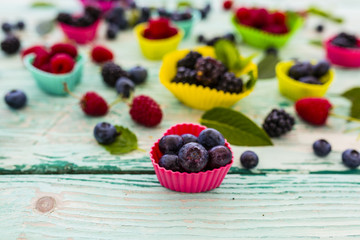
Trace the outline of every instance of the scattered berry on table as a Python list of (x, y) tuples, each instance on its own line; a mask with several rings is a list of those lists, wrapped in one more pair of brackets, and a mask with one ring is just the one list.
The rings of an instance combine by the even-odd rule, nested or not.
[(194, 69), (198, 59), (202, 57), (203, 56), (199, 53), (195, 51), (190, 51), (184, 58), (180, 59), (177, 63), (177, 67), (184, 67), (190, 69)]
[(225, 145), (225, 140), (223, 136), (220, 132), (215, 129), (211, 128), (207, 128), (200, 133), (198, 137), (198, 142), (208, 150), (216, 146), (221, 145)]
[(180, 136), (183, 138), (184, 144), (186, 144), (190, 142), (198, 142), (197, 139), (197, 137), (195, 135), (191, 134), (184, 134)]
[(142, 7), (140, 11), (140, 17), (138, 21), (138, 23), (141, 23), (146, 22), (150, 19), (151, 15), (151, 9), (147, 7)]
[(178, 135), (166, 135), (161, 138), (159, 142), (159, 150), (164, 154), (178, 154), (178, 153), (180, 149), (184, 144), (184, 141), (182, 137)]
[(178, 155), (172, 154), (165, 154), (160, 158), (158, 163), (160, 167), (164, 167), (165, 169), (170, 170), (176, 172), (181, 172), (183, 171), (179, 163), (179, 160)]
[(318, 25), (317, 25), (315, 29), (316, 31), (316, 32), (320, 33), (323, 32), (324, 28), (324, 25), (320, 24)]
[(110, 24), (106, 31), (106, 38), (110, 40), (115, 39), (117, 36), (117, 34), (119, 30), (117, 26), (112, 24)]
[(132, 68), (128, 71), (129, 78), (136, 84), (140, 84), (145, 82), (147, 78), (148, 74), (147, 69), (141, 66), (136, 66)]
[(75, 62), (72, 57), (67, 54), (62, 53), (58, 53), (51, 58), (50, 65), (51, 72), (55, 74), (64, 74), (72, 71), (75, 65)]
[(94, 116), (101, 116), (106, 115), (109, 109), (107, 102), (99, 95), (97, 93), (93, 92), (86, 92), (82, 97), (80, 103), (80, 105), (82, 109), (87, 115)]
[(11, 55), (17, 53), (20, 48), (20, 41), (17, 37), (12, 35), (8, 35), (1, 43), (1, 48), (6, 54)]
[(228, 40), (232, 42), (236, 42), (236, 38), (234, 34), (232, 33), (228, 33), (224, 35), (223, 38)]
[(213, 58), (209, 57), (202, 58), (202, 57), (197, 60), (197, 61), (195, 65), (195, 70), (197, 71), (196, 76), (196, 80), (201, 84), (205, 86), (216, 86), (218, 83), (219, 77), (226, 71), (226, 67), (219, 61)]
[(208, 152), (201, 144), (192, 142), (184, 145), (180, 150), (178, 155), (179, 157), (179, 163), (180, 165), (184, 171), (189, 172), (199, 172), (203, 170), (207, 166), (209, 158), (209, 156)]
[(141, 95), (134, 98), (132, 104), (131, 103), (130, 114), (131, 116), (134, 121), (147, 127), (153, 127), (157, 125), (161, 122), (163, 114), (161, 109), (158, 103), (154, 100), (148, 96), (142, 95)]
[(314, 125), (318, 125), (320, 126), (325, 124), (328, 117), (331, 109), (332, 107), (331, 103), (326, 99), (324, 98), (305, 98), (298, 100), (295, 104), (295, 108), (298, 115), (305, 121)]
[(295, 123), (295, 119), (290, 115), (287, 113), (282, 109), (273, 109), (267, 116), (263, 124), (263, 128), (267, 133), (270, 137), (280, 137), (280, 136), (285, 134), (290, 131), (291, 131)]
[(257, 155), (257, 154), (252, 151), (245, 151), (240, 157), (240, 162), (242, 166), (246, 169), (250, 169), (254, 168), (258, 165), (259, 159)]
[(357, 151), (353, 149), (348, 149), (342, 153), (342, 161), (344, 165), (352, 169), (359, 167), (360, 163), (360, 153)]
[(12, 25), (10, 23), (6, 22), (2, 24), (2, 31), (5, 33), (10, 33), (12, 29)]
[(301, 78), (302, 77), (308, 76), (312, 74), (312, 67), (311, 63), (307, 62), (296, 62), (289, 70), (288, 75), (292, 78), (297, 80)]
[(221, 167), (226, 165), (231, 162), (232, 158), (232, 154), (230, 150), (225, 146), (215, 146), (208, 151), (209, 155), (209, 159), (208, 168), (212, 169)]
[(197, 41), (199, 43), (205, 43), (205, 37), (204, 36), (200, 34), (199, 36), (198, 34)]
[(331, 146), (329, 142), (323, 139), (319, 139), (313, 143), (313, 150), (316, 155), (320, 157), (324, 157), (328, 155), (331, 151)]
[(331, 43), (336, 46), (347, 48), (357, 48), (359, 47), (358, 42), (358, 40), (356, 36), (354, 35), (343, 32), (339, 34), (336, 37), (331, 40)]
[(105, 122), (99, 122), (95, 127), (93, 132), (94, 134), (94, 136), (97, 142), (101, 144), (109, 144), (113, 143), (118, 135), (116, 128), (112, 124)]
[(12, 108), (14, 109), (18, 109), (22, 108), (26, 105), (27, 101), (27, 98), (24, 92), (20, 90), (12, 90), (6, 94), (4, 99), (7, 105)]
[(243, 83), (241, 78), (237, 78), (234, 73), (230, 72), (226, 72), (221, 76), (221, 80), (218, 85), (216, 90), (220, 90), (225, 92), (234, 93), (238, 93), (242, 92), (243, 88)]
[(93, 47), (91, 51), (91, 57), (94, 62), (98, 63), (102, 63), (113, 60), (114, 56), (111, 50), (110, 50), (104, 46), (98, 45), (97, 45)]
[(121, 95), (122, 98), (129, 98), (134, 91), (135, 87), (134, 83), (129, 79), (125, 77), (122, 77), (117, 80), (115, 88), (116, 88), (118, 94)]
[(113, 62), (109, 61), (110, 62), (106, 62), (102, 67), (102, 72), (101, 70), (102, 77), (105, 83), (110, 86), (113, 87), (115, 87), (116, 83), (117, 80), (122, 77), (128, 77), (128, 75), (126, 71), (121, 68), (121, 67)]
[(226, 10), (230, 10), (232, 8), (233, 4), (233, 0), (227, 0), (223, 1), (223, 8)]
[(24, 21), (18, 21), (16, 24), (16, 28), (20, 30), (24, 30), (25, 29), (25, 25)]

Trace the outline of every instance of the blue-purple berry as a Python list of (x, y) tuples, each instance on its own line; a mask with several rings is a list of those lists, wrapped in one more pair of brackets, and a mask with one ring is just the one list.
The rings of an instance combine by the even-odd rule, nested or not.
[(184, 171), (191, 173), (192, 172), (199, 172), (203, 170), (206, 166), (208, 163), (209, 155), (207, 150), (200, 144), (191, 142), (192, 143), (185, 144), (180, 150), (178, 155), (179, 157), (179, 162), (180, 166), (184, 169)]
[(296, 62), (289, 70), (288, 75), (292, 78), (297, 80), (301, 78), (302, 77), (308, 76), (312, 74), (312, 65), (308, 62)]
[(94, 134), (94, 136), (98, 143), (103, 144), (109, 144), (113, 143), (118, 135), (116, 128), (112, 124), (105, 122), (101, 122), (96, 125), (93, 132)]
[(159, 142), (159, 150), (164, 154), (177, 154), (182, 146), (184, 145), (184, 142), (181, 136), (177, 135), (166, 135), (161, 138)]
[(160, 158), (158, 163), (160, 167), (164, 167), (165, 169), (173, 171), (182, 172), (182, 169), (179, 163), (178, 156), (179, 155), (171, 154), (165, 154)]
[(330, 63), (328, 61), (324, 60), (321, 61), (320, 61), (315, 65), (313, 67), (313, 71), (312, 69), (313, 76), (317, 77), (315, 78), (320, 78), (328, 73), (328, 72), (330, 68)]
[(202, 145), (208, 150), (216, 146), (225, 144), (225, 140), (223, 136), (220, 132), (215, 129), (211, 128), (207, 128), (200, 133), (198, 137), (198, 142)]
[(146, 68), (139, 66), (137, 66), (132, 68), (128, 71), (129, 77), (135, 84), (140, 84), (145, 82), (147, 78), (148, 74), (147, 69), (144, 69)]
[(257, 154), (252, 151), (245, 151), (240, 157), (240, 161), (242, 166), (246, 169), (250, 169), (254, 168), (258, 165), (259, 159), (257, 155)]
[(24, 92), (20, 90), (12, 90), (5, 95), (4, 99), (7, 105), (12, 108), (14, 109), (18, 109), (22, 108), (26, 105), (27, 101), (27, 98)]
[(118, 94), (121, 95), (122, 98), (129, 98), (133, 91), (134, 91), (135, 87), (134, 83), (129, 79), (125, 77), (122, 77), (118, 79), (115, 86), (116, 89)]
[(230, 150), (225, 146), (215, 146), (208, 151), (209, 155), (209, 161), (208, 165), (209, 169), (213, 169), (221, 167), (226, 165), (230, 163), (232, 158), (232, 154)]
[(186, 144), (192, 142), (198, 142), (197, 137), (195, 135), (191, 134), (184, 134), (180, 136), (183, 138), (184, 144)]
[(320, 157), (324, 157), (328, 155), (331, 151), (331, 145), (326, 140), (322, 139), (318, 140), (313, 143), (313, 150), (316, 155)]
[(360, 163), (360, 156), (359, 152), (353, 149), (346, 149), (342, 154), (342, 160), (344, 165), (352, 169), (359, 167)]

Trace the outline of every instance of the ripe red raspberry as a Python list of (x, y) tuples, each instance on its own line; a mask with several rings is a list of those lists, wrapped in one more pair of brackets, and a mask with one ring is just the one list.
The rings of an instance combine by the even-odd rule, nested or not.
[(93, 61), (97, 63), (102, 63), (113, 60), (114, 56), (112, 52), (110, 50), (103, 46), (99, 45), (92, 47), (91, 56)]
[(305, 121), (314, 125), (324, 125), (329, 115), (329, 112), (332, 107), (331, 103), (326, 99), (324, 98), (305, 98), (298, 100), (295, 105), (295, 108), (298, 115)]
[(76, 58), (78, 53), (76, 47), (74, 45), (67, 43), (58, 43), (53, 45), (52, 45), (50, 54), (53, 56), (58, 53), (65, 53), (69, 55), (74, 58)]
[(101, 96), (94, 92), (88, 92), (82, 96), (80, 103), (80, 105), (85, 114), (92, 116), (102, 116), (107, 114), (109, 108), (107, 103)]
[(230, 10), (231, 9), (233, 5), (233, 1), (231, 0), (225, 0), (223, 3), (223, 8), (226, 10)]
[(271, 14), (271, 19), (272, 23), (277, 25), (281, 25), (285, 24), (286, 16), (284, 13), (280, 12), (273, 12), (275, 13)]
[(62, 74), (70, 72), (74, 68), (75, 62), (68, 54), (62, 53), (58, 53), (60, 54), (57, 54), (51, 58), (50, 65), (51, 72), (57, 74)]
[[(44, 71), (46, 70), (42, 67), (42, 66), (46, 64), (49, 64), (50, 55), (47, 51), (43, 50), (37, 50), (36, 55), (33, 62), (33, 66)], [(51, 70), (49, 69), (48, 69), (49, 71)]]
[(153, 99), (149, 97), (144, 95), (141, 95), (134, 98), (130, 109), (130, 114), (133, 120), (138, 123), (148, 127), (153, 127), (157, 125), (161, 122), (162, 118), (162, 111), (159, 105)]
[(286, 25), (284, 24), (280, 25), (268, 25), (262, 28), (262, 30), (273, 34), (284, 34), (288, 32), (288, 29)]
[(243, 7), (236, 10), (236, 16), (238, 20), (238, 21), (242, 23), (242, 21), (243, 21), (250, 18), (250, 13), (249, 9)]
[(36, 55), (38, 55), (38, 53), (42, 53), (46, 52), (47, 54), (47, 52), (46, 48), (42, 45), (35, 45), (33, 46), (28, 48), (24, 50), (23, 50), (21, 54), (22, 58), (29, 54), (34, 53)]

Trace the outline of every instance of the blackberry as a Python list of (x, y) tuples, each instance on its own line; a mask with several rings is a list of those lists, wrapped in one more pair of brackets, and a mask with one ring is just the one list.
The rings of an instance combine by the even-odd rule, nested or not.
[(284, 134), (290, 131), (295, 123), (295, 119), (290, 115), (283, 110), (273, 109), (270, 113), (265, 119), (265, 120), (263, 124), (263, 128), (267, 133), (270, 137), (279, 137)]
[(10, 55), (13, 54), (14, 54), (19, 50), (20, 46), (20, 42), (18, 38), (12, 35), (8, 35), (1, 43), (1, 48), (5, 53)]
[(354, 48), (358, 47), (357, 43), (357, 39), (355, 35), (353, 35), (342, 32), (343, 33), (338, 34), (331, 42), (333, 45), (341, 47), (350, 48)]
[(172, 81), (172, 82), (179, 83), (184, 83), (195, 84), (196, 82), (196, 71), (194, 70), (183, 67), (179, 67), (177, 70), (177, 74), (176, 75)]
[(72, 25), (73, 23), (73, 19), (71, 15), (70, 14), (61, 12), (62, 13), (59, 13), (57, 17), (57, 21), (65, 24)]
[(196, 75), (196, 79), (199, 84), (206, 86), (216, 86), (218, 83), (220, 76), (226, 71), (226, 67), (220, 62), (213, 58), (209, 57), (204, 58), (200, 57), (197, 61), (195, 65)]
[(101, 14), (101, 10), (99, 8), (92, 6), (86, 6), (85, 9), (85, 14), (87, 14), (91, 16), (92, 18), (96, 20), (99, 19), (99, 18)]
[(117, 36), (117, 34), (119, 30), (117, 26), (113, 24), (110, 24), (106, 31), (106, 38), (110, 40), (113, 39), (115, 39)]
[(215, 37), (211, 39), (206, 42), (206, 45), (210, 46), (214, 46), (217, 41), (223, 38), (220, 37)]
[(205, 43), (206, 41), (205, 37), (201, 34), (199, 36), (198, 34), (197, 41), (199, 43)]
[(112, 87), (115, 87), (117, 80), (122, 77), (129, 77), (126, 71), (125, 71), (118, 65), (113, 62), (108, 62), (103, 65), (101, 74), (103, 79), (106, 84)]
[(197, 61), (202, 55), (199, 53), (194, 51), (190, 51), (184, 58), (180, 59), (177, 63), (177, 67), (184, 67), (190, 69), (194, 69)]
[(217, 87), (217, 90), (220, 90), (225, 92), (234, 93), (238, 93), (242, 92), (243, 87), (243, 83), (241, 78), (237, 78), (234, 73), (230, 72), (226, 72), (221, 76), (219, 84)]
[(76, 26), (83, 27), (87, 27), (93, 24), (94, 22), (94, 18), (91, 16), (87, 14), (84, 15), (78, 18), (74, 21)]

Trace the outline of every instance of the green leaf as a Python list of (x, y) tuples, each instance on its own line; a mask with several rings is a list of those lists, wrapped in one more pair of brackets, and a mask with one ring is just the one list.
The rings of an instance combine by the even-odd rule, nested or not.
[(320, 40), (310, 40), (309, 43), (310, 44), (320, 47), (324, 46), (323, 45), (323, 42)]
[(53, 3), (40, 1), (36, 1), (32, 3), (31, 6), (31, 7), (35, 8), (40, 7), (54, 7), (55, 5)]
[(220, 61), (230, 70), (235, 70), (240, 62), (240, 55), (238, 50), (233, 43), (227, 40), (222, 39), (217, 41), (214, 46), (215, 50), (216, 58)]
[(255, 53), (245, 58), (240, 58), (239, 67), (238, 65), (237, 70), (241, 70), (247, 66), (252, 60), (252, 59), (258, 55), (259, 54)]
[(191, 2), (187, 1), (181, 1), (177, 3), (177, 8), (188, 8), (192, 7), (192, 6)]
[(327, 19), (336, 23), (343, 23), (344, 19), (333, 15), (330, 13), (313, 6), (314, 7), (310, 7), (307, 11), (308, 13), (316, 15)]
[(360, 97), (360, 87), (356, 87), (351, 89), (350, 89), (341, 94), (341, 96), (342, 96), (350, 100), (351, 101), (353, 101), (359, 97)]
[(360, 119), (360, 96), (355, 100), (357, 101), (353, 101), (351, 108), (350, 116), (354, 118)]
[(107, 151), (114, 155), (127, 153), (137, 149), (138, 148), (136, 135), (127, 128), (121, 126), (115, 125), (115, 129), (116, 128), (118, 133), (120, 134), (115, 141), (115, 142), (109, 145), (102, 145)]
[(276, 75), (275, 68), (277, 64), (280, 60), (278, 56), (275, 54), (266, 54), (264, 58), (258, 63), (258, 78), (261, 79), (265, 79), (274, 78)]
[[(249, 77), (249, 81), (248, 79), (245, 84), (246, 88), (246, 90), (251, 89), (255, 86), (257, 80), (254, 75), (253, 71), (251, 71), (246, 75)], [(245, 80), (244, 77), (243, 78), (242, 76), (243, 80)]]
[(251, 120), (248, 117), (241, 113), (228, 108), (216, 107), (204, 113), (200, 121), (200, 123), (208, 127), (214, 128), (221, 132), (230, 144), (241, 146), (266, 146), (273, 145), (272, 141), (263, 129), (258, 126)]

